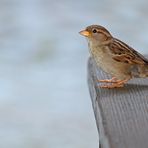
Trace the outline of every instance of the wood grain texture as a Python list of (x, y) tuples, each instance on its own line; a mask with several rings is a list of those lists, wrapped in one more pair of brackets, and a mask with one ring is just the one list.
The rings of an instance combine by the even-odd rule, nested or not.
[(100, 83), (97, 82), (97, 79), (109, 78), (104, 72), (97, 68), (93, 60), (90, 58), (88, 62), (88, 81), (89, 89), (91, 97), (97, 125), (98, 129), (101, 146), (101, 148), (148, 148), (148, 79), (134, 79), (130, 81), (126, 84), (124, 88), (108, 89), (99, 88)]

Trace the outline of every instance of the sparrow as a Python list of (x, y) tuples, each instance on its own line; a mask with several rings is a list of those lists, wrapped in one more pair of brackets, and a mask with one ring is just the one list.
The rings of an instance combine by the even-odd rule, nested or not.
[(105, 83), (105, 85), (101, 85), (102, 88), (114, 88), (123, 87), (125, 83), (127, 83), (130, 79), (137, 78), (144, 78), (148, 77), (148, 59), (147, 59), (141, 54), (125, 43), (118, 39), (112, 36), (110, 32), (105, 28), (103, 26), (97, 25), (92, 25), (87, 27), (83, 30), (79, 32), (79, 33), (87, 38), (88, 44), (90, 51), (90, 55), (95, 62), (97, 66), (101, 68), (104, 71), (112, 76), (112, 78), (110, 79), (98, 80), (99, 82), (104, 83)]

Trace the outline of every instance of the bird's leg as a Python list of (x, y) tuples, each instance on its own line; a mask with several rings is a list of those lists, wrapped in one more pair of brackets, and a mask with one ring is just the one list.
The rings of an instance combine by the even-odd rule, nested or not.
[(117, 81), (118, 80), (114, 77), (113, 77), (110, 79), (98, 80), (98, 82), (102, 82), (111, 83), (116, 83)]
[(130, 79), (128, 78), (127, 78), (123, 80), (118, 80), (114, 83), (110, 85), (102, 85), (101, 88), (116, 88), (123, 87), (125, 83)]

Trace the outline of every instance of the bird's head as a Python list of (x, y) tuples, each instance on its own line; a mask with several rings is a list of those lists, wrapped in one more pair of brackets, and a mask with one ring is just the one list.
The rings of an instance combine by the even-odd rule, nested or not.
[(81, 35), (85, 36), (88, 40), (92, 42), (96, 42), (97, 40), (98, 44), (99, 44), (103, 43), (111, 39), (112, 37), (112, 36), (109, 31), (105, 28), (101, 26), (97, 25), (93, 25), (89, 26), (85, 29), (79, 32)]

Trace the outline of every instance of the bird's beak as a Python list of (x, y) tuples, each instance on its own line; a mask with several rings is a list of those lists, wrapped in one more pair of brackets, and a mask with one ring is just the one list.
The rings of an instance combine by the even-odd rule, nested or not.
[(90, 33), (88, 31), (84, 30), (83, 30), (79, 32), (80, 34), (86, 37), (90, 36)]

